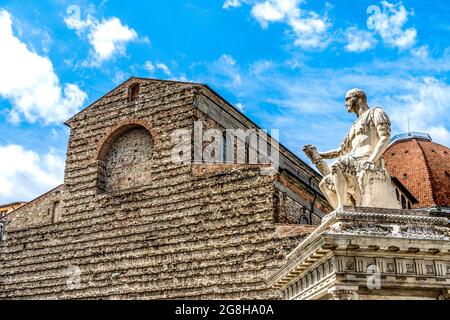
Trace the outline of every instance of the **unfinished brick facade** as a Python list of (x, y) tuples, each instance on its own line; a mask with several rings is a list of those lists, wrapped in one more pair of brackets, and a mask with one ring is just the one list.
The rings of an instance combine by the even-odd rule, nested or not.
[[(282, 293), (267, 286), (266, 279), (280, 264), (287, 253), (315, 228), (299, 225), (306, 211), (316, 224), (330, 208), (318, 189), (320, 176), (281, 145), (280, 175), (261, 175), (261, 165), (222, 165), (176, 164), (170, 159), (174, 144), (170, 136), (176, 129), (193, 128), (195, 120), (203, 120), (207, 127), (222, 128), (256, 128), (254, 124), (206, 86), (197, 84), (132, 78), (87, 108), (66, 123), (71, 129), (67, 157), (64, 185), (17, 211), (9, 217), (4, 240), (0, 245), (0, 298), (33, 299), (64, 299), (73, 298), (96, 299), (259, 298), (280, 298)], [(276, 199), (285, 196), (284, 210)], [(277, 222), (280, 210), (287, 219)]]

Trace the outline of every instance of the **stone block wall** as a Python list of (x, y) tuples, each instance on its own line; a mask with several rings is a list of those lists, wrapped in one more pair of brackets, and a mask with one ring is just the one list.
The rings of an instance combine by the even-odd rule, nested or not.
[[(143, 299), (214, 298), (231, 299), (254, 298), (280, 298), (280, 292), (269, 288), (265, 280), (280, 264), (287, 252), (306, 236), (308, 232), (280, 233), (274, 221), (274, 177), (260, 175), (260, 166), (220, 167), (215, 170), (197, 170), (194, 165), (178, 165), (171, 161), (172, 140), (171, 133), (176, 129), (193, 127), (193, 123), (200, 115), (194, 106), (199, 86), (185, 83), (133, 79), (111, 92), (70, 120), (71, 132), (67, 157), (64, 188), (60, 189), (60, 213), (52, 224), (52, 217), (36, 218), (42, 223), (29, 225), (18, 219), (7, 229), (7, 240), (0, 247), (0, 298), (33, 299), (66, 299), (73, 298), (96, 299)], [(146, 175), (143, 181), (138, 180), (122, 188), (120, 181), (109, 185), (120, 187), (102, 188), (108, 180), (105, 170), (114, 170), (114, 166), (106, 167), (102, 162), (109, 149), (104, 147), (136, 126), (146, 128), (151, 134), (153, 140), (151, 160), (143, 157), (122, 173), (134, 176)], [(127, 142), (144, 139), (142, 134), (136, 132), (123, 142), (127, 156), (119, 154), (119, 159), (129, 159), (129, 152), (134, 153), (134, 147)], [(137, 101), (128, 102), (128, 87), (135, 82), (141, 84)], [(210, 127), (220, 127), (209, 119), (204, 119)], [(149, 144), (140, 151), (145, 153), (151, 148)], [(42, 210), (37, 207), (33, 215)]]
[(145, 184), (151, 181), (151, 161), (153, 154), (153, 140), (150, 133), (143, 127), (132, 128), (119, 137), (109, 147), (104, 159), (99, 159), (103, 165), (104, 185), (100, 188), (106, 192), (113, 192), (119, 190), (130, 188)]
[(51, 224), (58, 220), (62, 216), (63, 186), (60, 186), (40, 197), (16, 210), (7, 217), (7, 229), (12, 230), (32, 228), (38, 226)]

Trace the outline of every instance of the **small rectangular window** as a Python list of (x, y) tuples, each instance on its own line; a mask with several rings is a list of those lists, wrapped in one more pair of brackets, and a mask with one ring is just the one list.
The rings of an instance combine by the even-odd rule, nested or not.
[(140, 84), (136, 84), (138, 83), (131, 85), (129, 88), (128, 97), (128, 101), (131, 102), (138, 100), (140, 92)]

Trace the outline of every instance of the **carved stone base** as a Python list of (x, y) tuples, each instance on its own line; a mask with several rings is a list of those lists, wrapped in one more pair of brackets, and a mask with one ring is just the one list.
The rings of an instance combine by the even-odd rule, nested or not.
[(426, 212), (407, 210), (364, 208), (345, 208), (344, 212), (335, 212), (304, 241), (288, 255), (285, 265), (269, 279), (270, 285), (281, 290), (285, 299), (445, 299), (450, 289), (450, 231), (447, 218), (433, 217)]

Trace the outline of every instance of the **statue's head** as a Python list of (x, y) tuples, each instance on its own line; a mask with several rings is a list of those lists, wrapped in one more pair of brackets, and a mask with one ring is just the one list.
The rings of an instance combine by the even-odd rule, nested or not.
[(367, 109), (367, 98), (365, 92), (361, 89), (356, 88), (349, 91), (346, 96), (346, 103), (347, 111), (350, 112), (358, 113), (361, 109)]

